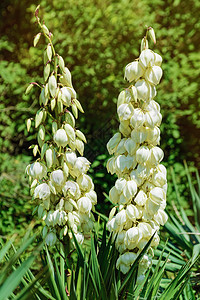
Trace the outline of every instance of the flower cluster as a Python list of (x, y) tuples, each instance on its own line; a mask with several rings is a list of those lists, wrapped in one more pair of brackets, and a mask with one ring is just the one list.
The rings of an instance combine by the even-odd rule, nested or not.
[(107, 147), (109, 154), (114, 155), (107, 161), (107, 170), (112, 174), (116, 173), (118, 178), (109, 193), (109, 197), (115, 207), (111, 210), (107, 226), (109, 231), (113, 233), (113, 237), (116, 238), (116, 246), (120, 254), (117, 264), (117, 269), (126, 274), (137, 257), (154, 233), (155, 234), (148, 251), (143, 257), (139, 264), (138, 275), (138, 281), (144, 280), (144, 274), (151, 264), (153, 253), (153, 247), (157, 246), (159, 242), (158, 230), (167, 220), (167, 216), (164, 211), (166, 204), (166, 194), (167, 190), (166, 169), (161, 163), (164, 155), (162, 150), (158, 146), (160, 142), (160, 130), (159, 128), (162, 118), (159, 104), (152, 99), (156, 96), (156, 90), (155, 86), (159, 83), (162, 75), (162, 71), (161, 67), (162, 59), (160, 55), (147, 48), (147, 41), (145, 37), (145, 49), (142, 49), (141, 53), (138, 59), (126, 66), (125, 71), (125, 78), (132, 83), (128, 88), (120, 93), (118, 98), (117, 109), (118, 116), (120, 121), (119, 130), (108, 142)]
[[(33, 146), (33, 153), (35, 157), (39, 152), (39, 158), (33, 163), (27, 166), (26, 172), (29, 176), (31, 187), (31, 192), (36, 203), (39, 218), (43, 220), (46, 224), (43, 229), (43, 237), (48, 245), (54, 245), (58, 239), (62, 240), (64, 236), (69, 235), (70, 238), (72, 233), (67, 230), (72, 229), (79, 243), (83, 241), (84, 237), (84, 233), (89, 232), (93, 227), (93, 219), (92, 211), (97, 201), (97, 198), (92, 180), (87, 174), (91, 163), (83, 156), (84, 146), (86, 139), (83, 133), (75, 128), (75, 120), (78, 116), (78, 110), (83, 111), (81, 104), (76, 98), (76, 93), (72, 85), (71, 74), (69, 70), (65, 65), (62, 57), (56, 54), (51, 39), (51, 34), (45, 25), (41, 25), (37, 16), (38, 23), (41, 27), (43, 33), (49, 42), (44, 54), (44, 78), (45, 84), (41, 85), (37, 84), (41, 88), (40, 99), (40, 103), (41, 107), (38, 111), (35, 117), (35, 128), (39, 128), (37, 138), (38, 144)], [(27, 122), (27, 127), (29, 132), (31, 125), (31, 118)], [(34, 43), (37, 45), (41, 32), (35, 38)], [(34, 84), (31, 84), (27, 90), (29, 91)], [(55, 63), (52, 69), (51, 62)], [(47, 120), (48, 116), (51, 121)]]

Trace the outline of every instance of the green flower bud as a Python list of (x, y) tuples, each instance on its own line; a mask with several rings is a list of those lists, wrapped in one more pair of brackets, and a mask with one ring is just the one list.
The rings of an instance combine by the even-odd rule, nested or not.
[(38, 43), (41, 36), (41, 33), (39, 33), (35, 36), (33, 44), (34, 46), (35, 48), (37, 44)]
[(44, 68), (44, 81), (46, 82), (49, 76), (50, 72), (50, 64), (48, 63)]
[(35, 117), (35, 128), (36, 128), (41, 124), (43, 117), (43, 110), (38, 110)]
[(49, 31), (47, 27), (43, 24), (42, 27), (42, 29), (44, 33), (45, 34), (49, 35)]
[(36, 156), (37, 154), (38, 149), (38, 145), (35, 145), (33, 149), (33, 155)]
[(86, 143), (87, 143), (85, 135), (79, 130), (76, 130), (76, 136), (80, 139)]
[(57, 84), (57, 83), (56, 79), (54, 75), (51, 75), (49, 78), (48, 83), (49, 91), (52, 97), (54, 98), (56, 94)]

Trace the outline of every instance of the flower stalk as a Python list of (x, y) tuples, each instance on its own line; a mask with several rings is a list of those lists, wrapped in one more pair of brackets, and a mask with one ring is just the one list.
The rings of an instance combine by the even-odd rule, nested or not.
[(159, 104), (153, 99), (156, 95), (156, 86), (160, 81), (162, 74), (161, 64), (162, 60), (161, 56), (148, 48), (148, 34), (154, 43), (156, 42), (155, 33), (153, 28), (149, 27), (146, 34), (141, 43), (141, 52), (139, 58), (125, 66), (125, 79), (132, 84), (119, 94), (117, 105), (117, 111), (120, 122), (119, 131), (107, 142), (107, 147), (109, 154), (114, 155), (107, 161), (107, 170), (112, 174), (117, 174), (118, 178), (108, 194), (111, 201), (115, 206), (111, 210), (107, 227), (116, 239), (116, 246), (120, 254), (116, 266), (123, 274), (127, 273), (139, 254), (152, 236), (155, 233), (148, 252), (144, 255), (139, 264), (137, 282), (142, 282), (145, 277), (145, 273), (152, 263), (153, 250), (159, 243), (158, 229), (167, 221), (167, 216), (164, 211), (166, 204), (166, 200), (167, 184), (165, 167), (160, 163), (165, 155), (159, 146), (160, 142), (160, 126), (162, 118)]
[[(27, 119), (27, 130), (29, 131), (34, 122), (38, 131), (37, 138), (37, 144), (30, 147), (33, 148), (33, 155), (37, 157), (36, 161), (26, 167), (26, 172), (29, 177), (31, 192), (40, 219), (44, 221), (45, 225), (42, 232), (43, 237), (48, 245), (52, 246), (59, 242), (70, 241), (72, 235), (71, 231), (72, 229), (79, 243), (82, 243), (84, 239), (84, 234), (92, 231), (94, 218), (92, 212), (97, 201), (97, 198), (92, 180), (87, 174), (91, 163), (83, 156), (84, 148), (86, 141), (85, 135), (75, 127), (75, 121), (78, 117), (78, 110), (83, 113), (83, 109), (80, 103), (77, 99), (77, 95), (72, 85), (72, 80), (70, 71), (65, 65), (63, 58), (56, 53), (53, 45), (51, 33), (44, 23), (42, 25), (38, 16), (39, 10), (38, 6), (35, 15), (39, 26), (41, 30), (36, 36), (34, 40), (35, 47), (42, 35), (47, 39), (48, 43), (44, 53), (44, 82), (40, 84), (36, 83), (31, 83), (27, 89), (26, 94), (30, 92), (34, 85), (42, 87), (39, 99), (40, 107), (35, 116), (35, 122), (31, 119)], [(66, 246), (70, 249), (70, 245)]]

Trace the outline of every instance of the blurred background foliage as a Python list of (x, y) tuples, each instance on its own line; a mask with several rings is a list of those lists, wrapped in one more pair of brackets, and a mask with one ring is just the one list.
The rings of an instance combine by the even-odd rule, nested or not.
[(105, 165), (109, 156), (106, 149), (106, 144), (109, 139), (118, 128), (118, 122), (116, 116), (116, 103), (119, 92), (126, 86), (123, 76), (124, 67), (139, 55), (140, 42), (145, 32), (145, 25), (152, 26), (157, 34), (157, 42), (156, 46), (151, 45), (152, 49), (162, 55), (164, 75), (158, 89), (156, 100), (160, 104), (163, 117), (161, 129), (161, 146), (165, 153), (165, 164), (168, 170), (169, 182), (168, 200), (169, 204), (168, 211), (173, 211), (173, 202), (175, 194), (172, 184), (170, 167), (173, 166), (177, 182), (179, 186), (183, 207), (190, 213), (190, 206), (191, 202), (188, 192), (187, 180), (184, 174), (183, 159), (187, 160), (190, 166), (199, 168), (200, 164), (199, 150), (200, 132), (200, 89), (200, 46), (199, 42), (200, 34), (200, 23), (199, 16), (200, 2), (196, 0), (181, 1), (177, 0), (103, 0), (47, 0), (36, 1), (32, 0), (1, 0), (0, 9), (0, 130), (0, 194), (1, 198), (0, 207), (0, 234), (5, 235), (16, 229), (23, 233), (25, 226), (30, 222), (32, 211), (27, 180), (24, 177), (24, 170), (27, 164), (33, 160), (32, 153), (28, 148), (34, 141), (36, 137), (34, 129), (28, 134), (26, 130), (25, 120), (34, 116), (39, 106), (38, 101), (39, 90), (34, 89), (29, 96), (25, 96), (24, 92), (28, 84), (32, 81), (42, 81), (43, 57), (43, 44), (40, 40), (37, 49), (33, 48), (33, 38), (38, 32), (33, 13), (37, 5), (41, 4), (40, 14), (48, 27), (53, 32), (56, 51), (65, 58), (65, 63), (72, 73), (74, 87), (85, 111), (84, 115), (79, 115), (78, 127), (86, 134), (88, 142), (85, 148), (85, 155), (92, 163), (91, 174), (95, 183), (99, 201), (96, 210), (107, 214), (110, 204), (104, 197), (103, 192), (108, 193), (115, 179), (106, 172)]

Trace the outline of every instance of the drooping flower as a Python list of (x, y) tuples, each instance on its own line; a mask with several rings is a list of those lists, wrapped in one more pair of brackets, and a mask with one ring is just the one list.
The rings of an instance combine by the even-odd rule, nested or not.
[[(167, 220), (167, 215), (164, 211), (166, 204), (166, 190), (167, 184), (165, 167), (160, 164), (164, 155), (162, 150), (158, 146), (160, 142), (160, 131), (159, 127), (161, 123), (162, 117), (159, 104), (153, 100), (156, 95), (156, 86), (160, 81), (162, 74), (161, 64), (162, 60), (161, 56), (148, 48), (148, 43), (145, 44), (146, 49), (143, 49), (144, 40), (141, 45), (142, 50), (138, 59), (126, 66), (125, 71), (125, 78), (132, 84), (129, 88), (119, 94), (117, 106), (117, 113), (120, 121), (119, 130), (110, 140), (107, 144), (108, 152), (113, 155), (107, 162), (107, 170), (112, 174), (116, 173), (118, 177), (115, 183), (115, 186), (110, 189), (109, 198), (115, 206), (111, 211), (107, 225), (108, 230), (113, 233), (113, 237), (116, 237), (116, 246), (120, 254), (116, 266), (123, 274), (127, 273), (139, 254), (152, 236), (154, 234), (149, 250), (143, 257), (139, 263), (137, 283), (142, 282), (145, 278), (144, 274), (150, 266), (152, 262), (152, 248), (155, 248), (159, 242), (159, 237), (157, 233), (160, 225), (164, 225)], [(155, 34), (151, 32), (153, 35), (155, 43)]]

